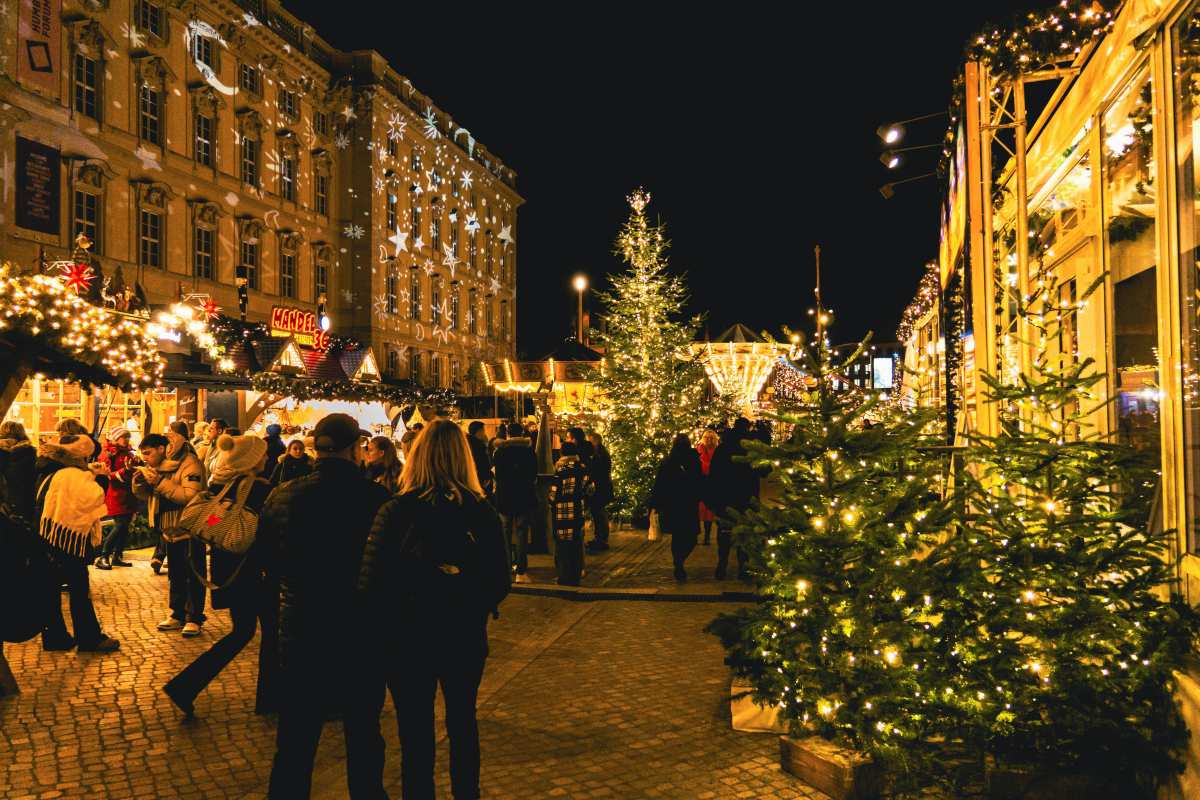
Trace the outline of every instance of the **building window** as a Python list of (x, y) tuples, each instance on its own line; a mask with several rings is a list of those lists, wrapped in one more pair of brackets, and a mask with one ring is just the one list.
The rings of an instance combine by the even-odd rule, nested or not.
[(419, 179), (422, 168), (422, 164), (420, 152), (414, 148), (410, 156), (410, 170), (413, 174), (414, 180)]
[(484, 304), (485, 304), (486, 338), (494, 338), (494, 318), (493, 311), (494, 305), (490, 297), (485, 297)]
[(328, 175), (318, 172), (315, 176), (315, 210), (319, 214), (328, 216), (328, 186), (329, 180)]
[(412, 269), (410, 277), (410, 318), (418, 322), (421, 318), (421, 285), (419, 272), (415, 269)]
[(438, 326), (442, 325), (442, 310), (440, 306), (441, 300), (441, 283), (439, 278), (435, 277), (431, 283), (431, 320), (433, 325)]
[(460, 364), (457, 358), (452, 358), (450, 361), (450, 384), (451, 388), (458, 388), (459, 386)]
[(261, 94), (260, 89), (260, 81), (258, 69), (255, 66), (242, 63), (239, 69), (239, 85), (241, 89), (254, 94)]
[(469, 263), (472, 270), (477, 269), (478, 245), (478, 237), (475, 235), (468, 232), (469, 240), (469, 245), (468, 249), (469, 255)]
[(500, 313), (501, 335), (504, 341), (509, 341), (509, 324), (508, 301), (503, 299), (500, 303)]
[(321, 298), (328, 295), (328, 285), (329, 267), (322, 257), (319, 257), (315, 264), (314, 285), (315, 295), (317, 302), (322, 302)]
[(192, 34), (192, 57), (195, 61), (203, 64), (207, 66), (211, 69), (216, 69), (216, 65), (214, 57), (214, 44), (213, 39), (203, 36)]
[(398, 140), (389, 136), (387, 142), (387, 155), (394, 158), (398, 155)]
[(137, 4), (137, 27), (144, 31), (162, 40), (164, 31), (162, 8), (156, 4), (145, 0), (140, 0)]
[(90, 58), (80, 53), (76, 53), (74, 61), (74, 108), (76, 112), (94, 119), (99, 119), (98, 112), (99, 105), (98, 98), (98, 63), (96, 59)]
[(432, 172), (431, 178), (434, 192), (436, 193), (440, 193), (443, 180), (441, 173), (435, 169)]
[(412, 382), (420, 383), (421, 367), (421, 360), (419, 352), (414, 351), (410, 353), (409, 370), (409, 377)]
[(280, 271), (279, 292), (282, 297), (293, 298), (296, 296), (296, 254), (293, 252), (281, 251), (280, 258)]
[(441, 356), (437, 353), (430, 353), (430, 383), (433, 388), (439, 388), (441, 385)]
[(389, 315), (394, 315), (398, 313), (398, 288), (397, 290), (398, 279), (395, 274), (388, 274), (385, 283), (386, 305), (386, 310)]
[(419, 239), (421, 232), (421, 209), (416, 195), (410, 197), (410, 236), (414, 243), (414, 250), (416, 247), (416, 240)]
[(89, 237), (93, 243), (92, 252), (100, 253), (100, 220), (99, 216), (100, 200), (98, 194), (75, 190), (74, 195), (74, 216), (73, 239), (82, 233)]
[(387, 232), (391, 235), (398, 227), (398, 213), (397, 209), (398, 201), (397, 197), (389, 192), (386, 199), (386, 220)]
[(139, 237), (139, 247), (140, 265), (154, 267), (162, 267), (162, 228), (163, 214), (144, 210), (140, 210)]
[(436, 205), (431, 207), (431, 247), (436, 255), (441, 249), (441, 218)]
[(476, 310), (477, 306), (477, 293), (475, 289), (470, 289), (468, 297), (468, 306), (467, 310), (468, 330), (473, 335), (477, 335), (478, 331)]
[(457, 285), (452, 285), (449, 301), (450, 301), (449, 312), (449, 321), (448, 330), (457, 330), (459, 326), (460, 315), (460, 293)]
[(243, 138), (241, 149), (241, 166), (242, 182), (254, 187), (258, 187), (258, 163), (259, 143), (256, 139)]
[(451, 184), (451, 191), (452, 197), (457, 198), (460, 196), (460, 183), (458, 179), (452, 179)]
[(241, 245), (241, 261), (242, 277), (246, 279), (248, 288), (257, 290), (259, 286), (259, 246), (257, 241), (243, 241)]
[(454, 257), (457, 258), (460, 256), (460, 230), (457, 221), (457, 208), (451, 213), (450, 228), (451, 249)]
[(387, 370), (388, 374), (394, 377), (398, 375), (400, 358), (399, 353), (395, 348), (388, 346), (387, 351)]
[(298, 95), (294, 92), (284, 89), (280, 89), (279, 94), (279, 109), (281, 114), (293, 122), (299, 118), (299, 104)]
[(195, 119), (195, 158), (198, 164), (209, 167), (213, 166), (213, 145), (214, 119), (208, 115), (196, 114)]
[(487, 230), (485, 236), (485, 261), (487, 274), (490, 276), (495, 276), (493, 231)]
[(296, 193), (296, 160), (286, 155), (281, 155), (280, 164), (280, 176), (281, 196), (288, 201), (295, 201)]
[(194, 274), (197, 278), (214, 279), (214, 256), (215, 252), (214, 241), (214, 229), (197, 227), (195, 231)]
[(160, 144), (161, 96), (160, 92), (144, 84), (139, 87), (139, 135), (142, 140), (156, 145)]
[(314, 111), (312, 117), (312, 121), (314, 132), (319, 135), (324, 136), (328, 136), (329, 122), (328, 115), (322, 111)]

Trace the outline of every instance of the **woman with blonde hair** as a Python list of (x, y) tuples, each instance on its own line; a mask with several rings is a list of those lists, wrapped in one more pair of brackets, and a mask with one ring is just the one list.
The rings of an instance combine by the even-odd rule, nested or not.
[(480, 760), (476, 700), (488, 650), (487, 621), (509, 591), (511, 580), (508, 553), (497, 514), (485, 501), (466, 437), (454, 422), (440, 418), (427, 425), (414, 442), (400, 479), (397, 495), (379, 510), (365, 549), (358, 586), (368, 609), (381, 618), (376, 630), (384, 632), (379, 653), (380, 666), (396, 707), (402, 753), (404, 797), (434, 797), (434, 704), (438, 684), (442, 685), (450, 747), (451, 790), (455, 798), (479, 798)]

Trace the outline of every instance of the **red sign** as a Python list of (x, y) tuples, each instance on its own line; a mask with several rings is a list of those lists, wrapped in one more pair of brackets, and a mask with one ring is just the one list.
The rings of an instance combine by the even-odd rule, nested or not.
[(271, 312), (270, 327), (273, 336), (294, 336), (298, 342), (321, 349), (329, 349), (329, 334), (320, 328), (316, 314), (311, 311), (293, 307), (275, 306)]

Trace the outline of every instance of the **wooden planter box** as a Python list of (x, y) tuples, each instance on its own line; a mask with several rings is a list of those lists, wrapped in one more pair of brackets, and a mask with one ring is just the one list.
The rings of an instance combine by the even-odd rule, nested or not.
[(1086, 775), (1062, 773), (1034, 773), (1015, 769), (993, 768), (987, 771), (987, 797), (991, 800), (1081, 800), (1124, 800), (1137, 795), (1132, 788)]
[(872, 800), (880, 796), (882, 785), (882, 772), (866, 755), (837, 746), (822, 737), (810, 737), (799, 739), (784, 735), (780, 740), (780, 756), (782, 769), (810, 786), (823, 792), (835, 800)]

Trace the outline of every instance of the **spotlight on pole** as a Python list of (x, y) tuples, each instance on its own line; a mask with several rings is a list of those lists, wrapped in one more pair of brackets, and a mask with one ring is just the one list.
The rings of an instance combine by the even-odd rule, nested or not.
[(882, 164), (889, 169), (894, 169), (901, 165), (902, 161), (901, 155), (896, 151), (892, 151), (888, 150), (881, 154), (879, 159)]
[(887, 183), (880, 187), (879, 190), (884, 199), (890, 199), (895, 195), (894, 187), (894, 183)]
[(880, 126), (877, 130), (877, 135), (887, 144), (894, 144), (902, 139), (905, 131), (902, 124), (893, 124)]

